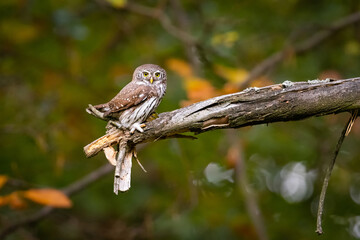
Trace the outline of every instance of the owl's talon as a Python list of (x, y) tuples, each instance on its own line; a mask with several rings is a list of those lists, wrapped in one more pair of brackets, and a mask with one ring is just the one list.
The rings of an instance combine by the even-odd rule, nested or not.
[(143, 124), (135, 123), (131, 126), (130, 133), (131, 134), (132, 134), (136, 131), (134, 130), (137, 130), (142, 133), (143, 132), (145, 131), (142, 129), (142, 125), (145, 125)]

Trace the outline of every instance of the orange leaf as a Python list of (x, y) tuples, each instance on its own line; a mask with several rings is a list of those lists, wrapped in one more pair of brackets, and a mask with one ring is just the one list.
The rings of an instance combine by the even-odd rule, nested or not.
[(232, 83), (236, 83), (238, 84), (243, 82), (248, 75), (248, 71), (244, 69), (240, 68), (232, 68), (221, 65), (216, 65), (215, 68), (215, 72), (220, 76), (224, 78), (229, 82)]
[(6, 195), (7, 200), (7, 204), (9, 204), (12, 209), (22, 209), (26, 207), (27, 206), (23, 199), (19, 196), (19, 192), (15, 191), (16, 192), (13, 192), (7, 196)]
[(193, 72), (190, 65), (186, 62), (180, 59), (172, 58), (171, 58), (166, 61), (166, 63), (167, 67), (178, 74), (179, 75), (185, 78), (187, 77), (191, 77), (193, 76)]
[(251, 87), (263, 87), (274, 84), (274, 82), (272, 80), (265, 76), (261, 76), (263, 77), (260, 77), (251, 81), (250, 86)]
[(8, 196), (0, 196), (0, 207), (8, 204), (9, 200)]
[(207, 80), (199, 78), (191, 77), (193, 78), (186, 78), (185, 81), (185, 89), (187, 93), (188, 98), (190, 101), (192, 103), (208, 99), (217, 96), (218, 94), (215, 88)]
[(223, 87), (220, 92), (222, 94), (228, 94), (235, 93), (240, 91), (239, 84), (232, 83), (228, 82), (230, 83), (225, 83)]
[(58, 190), (52, 189), (29, 189), (23, 193), (26, 198), (30, 199), (30, 200), (40, 204), (47, 205), (54, 207), (63, 208), (68, 208), (72, 206), (72, 203), (70, 199), (62, 192)]
[(3, 185), (7, 182), (8, 178), (8, 177), (4, 175), (0, 175), (0, 187), (1, 189)]
[(0, 196), (0, 207), (3, 206), (8, 205), (13, 209), (22, 209), (26, 207), (26, 204), (23, 199), (19, 196), (19, 192), (18, 191), (14, 191), (16, 192), (13, 192), (8, 195), (4, 196)]

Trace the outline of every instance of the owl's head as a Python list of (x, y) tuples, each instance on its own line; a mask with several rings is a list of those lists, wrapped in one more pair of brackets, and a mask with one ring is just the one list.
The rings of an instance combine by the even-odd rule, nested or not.
[(147, 84), (153, 84), (166, 83), (167, 75), (166, 77), (166, 72), (164, 69), (157, 65), (151, 64), (145, 64), (136, 68), (133, 75), (133, 80), (140, 81), (141, 81)]

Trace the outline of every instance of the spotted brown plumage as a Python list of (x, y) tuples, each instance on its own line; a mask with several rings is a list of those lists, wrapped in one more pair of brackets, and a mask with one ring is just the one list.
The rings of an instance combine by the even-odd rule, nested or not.
[(144, 64), (135, 69), (133, 76), (132, 81), (128, 84), (112, 99), (107, 103), (93, 106), (98, 110), (103, 113), (105, 117), (118, 121), (118, 126), (129, 129), (131, 133), (136, 130), (143, 132), (141, 125), (155, 110), (161, 102), (166, 90), (166, 83), (167, 79), (165, 70), (158, 66), (153, 64)]

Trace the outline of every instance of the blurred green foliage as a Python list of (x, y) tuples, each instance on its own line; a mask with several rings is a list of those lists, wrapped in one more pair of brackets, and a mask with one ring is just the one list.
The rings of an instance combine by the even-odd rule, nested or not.
[[(165, 29), (157, 19), (142, 15), (122, 7), (126, 1), (49, 0), (45, 1), (1, 0), (0, 5), (0, 104), (1, 108), (0, 129), (0, 174), (26, 182), (24, 186), (62, 188), (106, 163), (103, 153), (91, 159), (85, 159), (82, 147), (104, 133), (105, 123), (88, 115), (84, 110), (88, 103), (96, 104), (108, 101), (130, 80), (134, 68), (145, 63), (156, 63), (167, 69), (167, 60), (175, 58), (191, 62), (184, 43)], [(148, 173), (144, 173), (134, 162), (131, 191), (117, 196), (112, 193), (112, 175), (108, 175), (72, 197), (73, 205), (71, 209), (57, 211), (33, 227), (11, 234), (9, 239), (258, 239), (258, 233), (250, 216), (245, 194), (238, 181), (228, 181), (229, 176), (218, 182), (210, 182), (205, 170), (213, 162), (215, 174), (226, 175), (234, 166), (229, 155), (230, 142), (227, 131), (213, 131), (198, 136), (198, 140), (169, 140), (148, 144), (138, 155)], [(185, 25), (185, 31), (199, 40), (202, 71), (197, 73), (221, 90), (227, 81), (216, 75), (211, 66), (218, 64), (230, 67), (249, 70), (271, 54), (304, 39), (325, 28), (332, 22), (360, 10), (360, 3), (356, 0), (287, 1), (265, 0), (253, 1), (247, 0), (239, 1), (141, 0), (136, 4), (161, 9), (176, 27)], [(315, 237), (315, 219), (324, 166), (330, 158), (348, 113), (295, 122), (271, 124), (267, 126), (255, 126), (236, 130), (249, 188), (253, 189), (269, 239), (310, 239)], [(350, 136), (346, 139), (331, 179), (327, 197), (324, 224), (326, 239), (360, 239), (360, 158), (360, 126), (357, 121)], [(300, 81), (322, 77), (358, 77), (360, 62), (360, 23), (348, 27), (327, 40), (323, 44), (300, 56), (292, 56), (273, 70), (268, 80), (277, 84), (285, 80)], [(178, 108), (187, 95), (182, 77), (168, 69), (168, 90), (157, 112), (169, 111)], [(0, 227), (38, 211), (39, 206), (29, 203), (27, 208), (20, 210), (0, 207)], [(1, 195), (28, 187), (6, 184), (0, 191)]]

